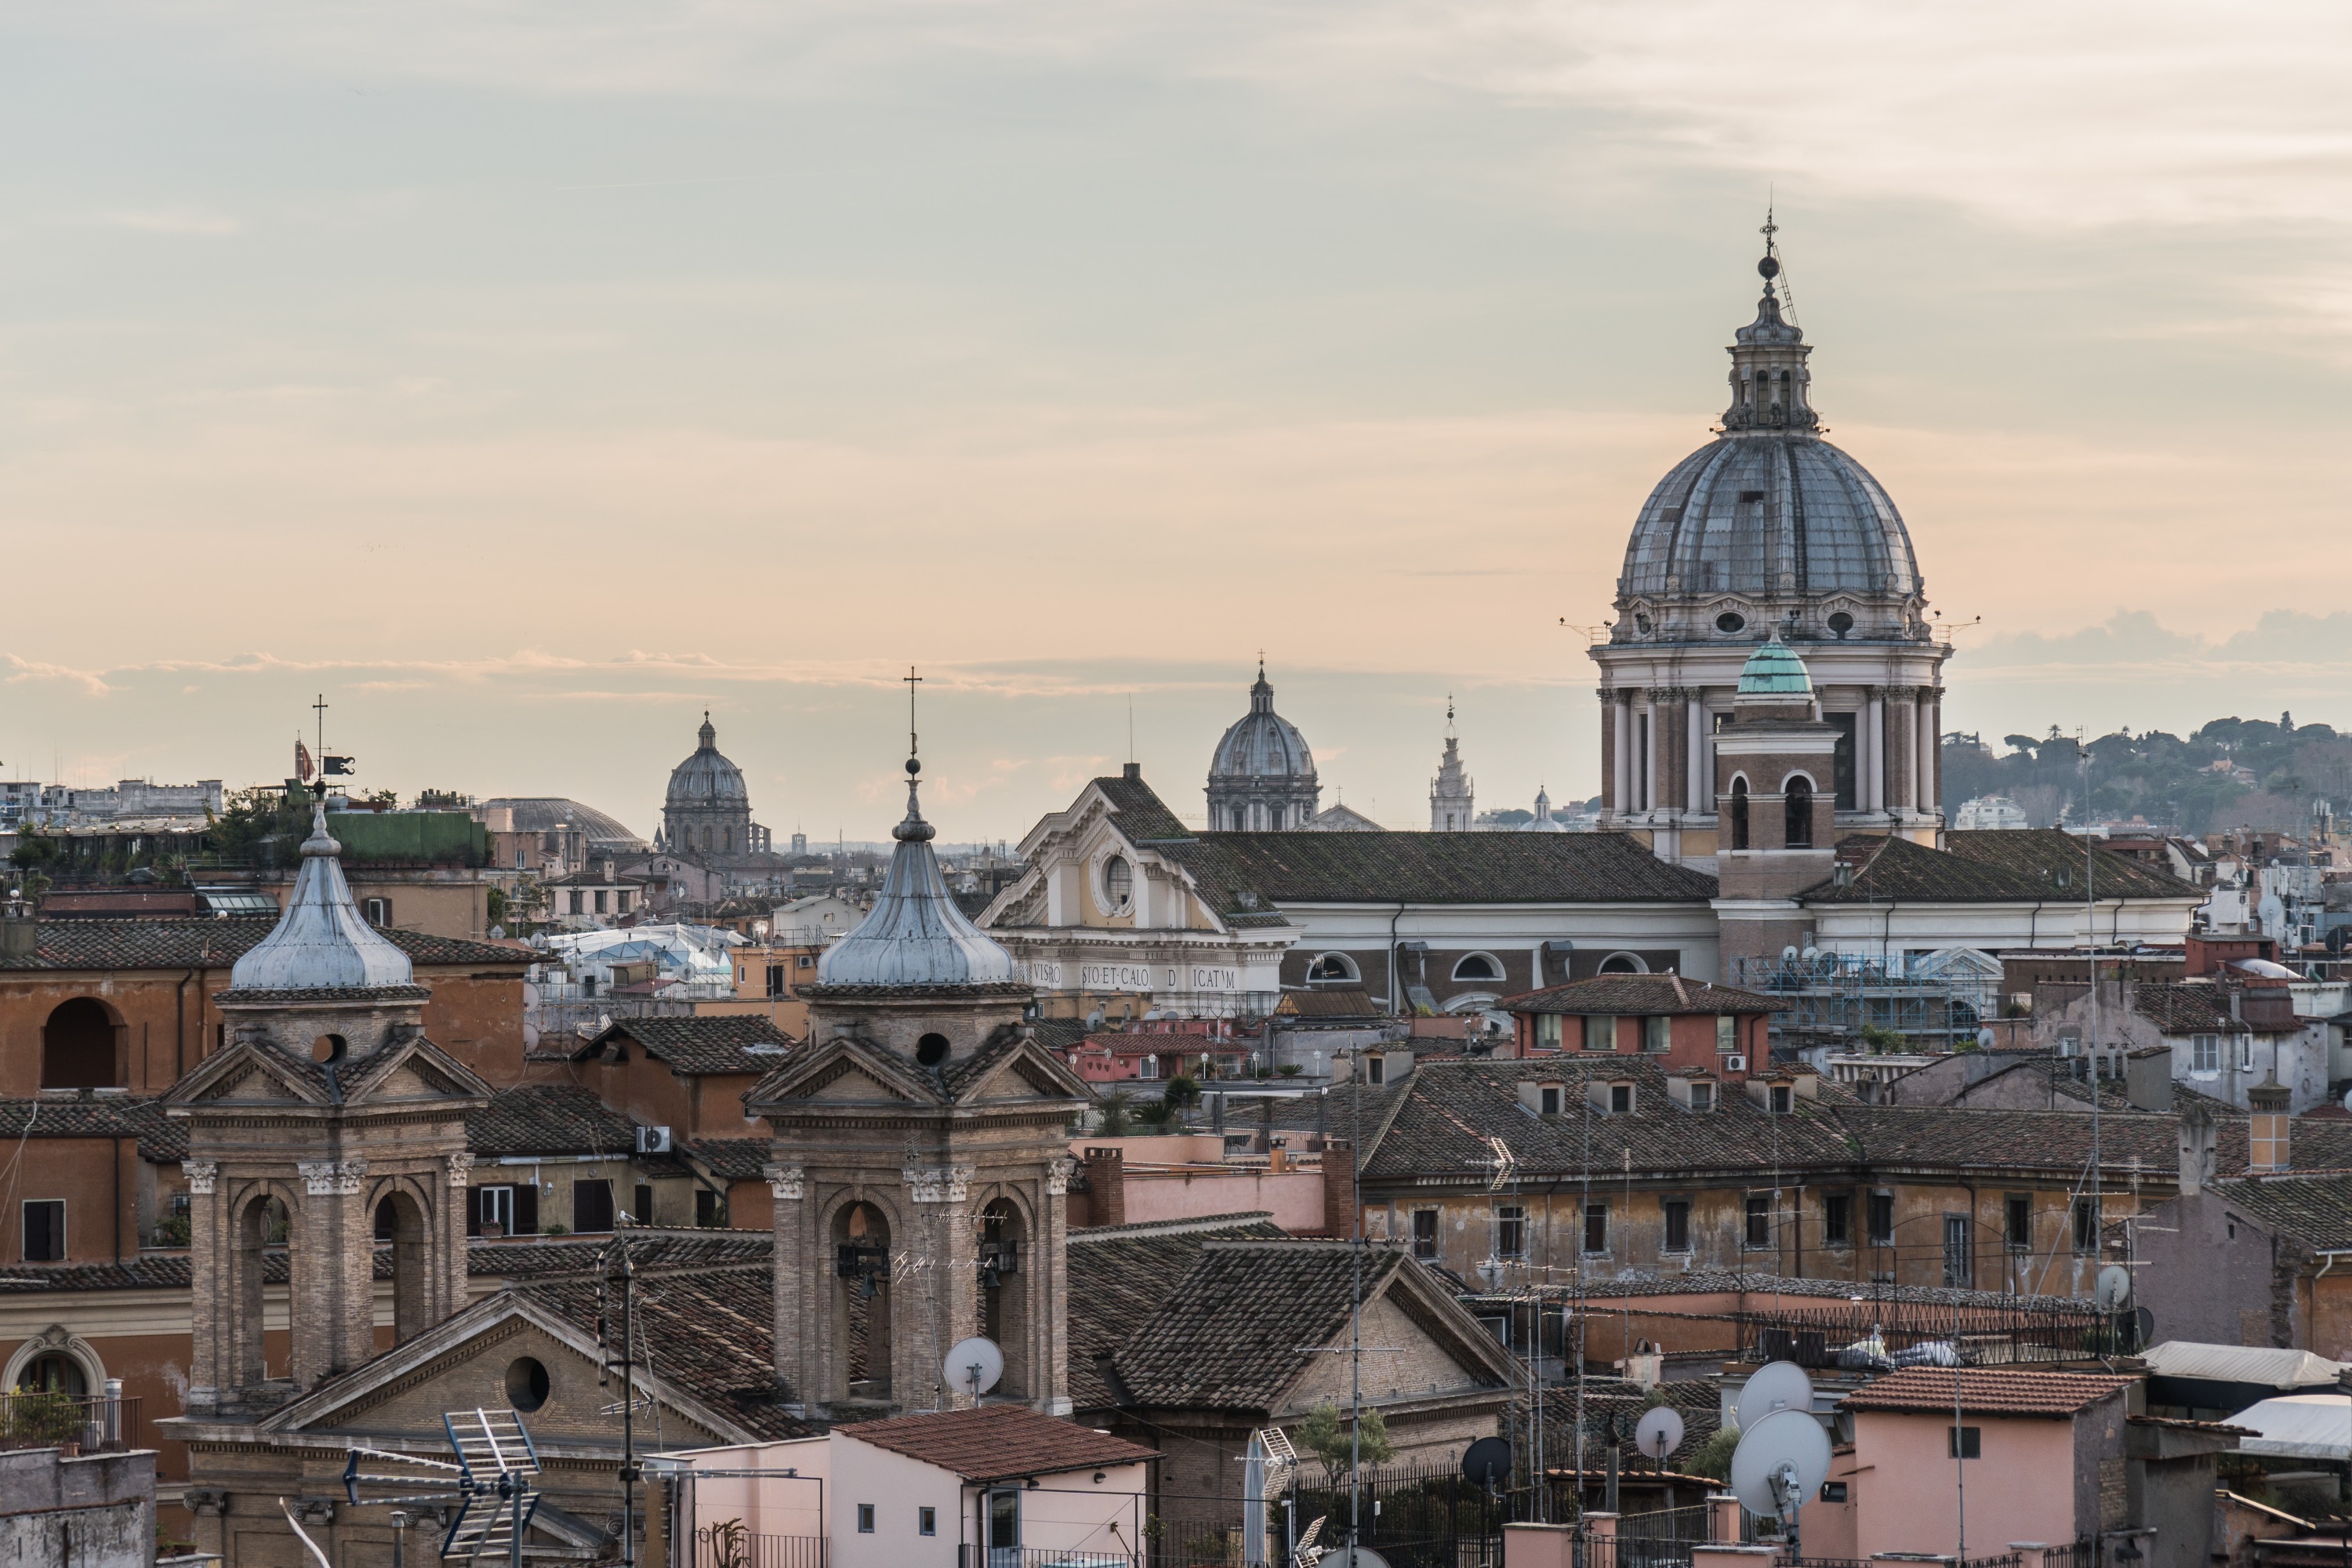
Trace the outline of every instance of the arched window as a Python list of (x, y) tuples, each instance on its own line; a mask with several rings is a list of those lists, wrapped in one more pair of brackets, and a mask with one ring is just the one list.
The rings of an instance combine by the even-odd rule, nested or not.
[(1024, 1265), (1033, 1261), (1024, 1258), (1024, 1228), (1018, 1210), (1007, 1199), (998, 1198), (986, 1205), (979, 1216), (977, 1258), (980, 1274), (982, 1333), (997, 1343), (1004, 1355), (1004, 1369), (997, 1389), (1003, 1394), (1016, 1394), (1027, 1392), (1027, 1352), (1031, 1338)]
[(392, 1249), (394, 1343), (404, 1342), (428, 1325), (426, 1217), (412, 1194), (395, 1190), (380, 1199), (374, 1215), (375, 1239), (390, 1244)]
[(1615, 952), (1605, 959), (1600, 966), (1598, 973), (1601, 974), (1630, 973), (1648, 973), (1646, 964), (1636, 955), (1625, 952)]
[(1360, 977), (1355, 963), (1346, 954), (1339, 952), (1326, 952), (1316, 957), (1310, 963), (1307, 973), (1308, 981), (1333, 982), (1357, 982)]
[(722, 850), (729, 853), (732, 853), (732, 831), (730, 826), (722, 831)]
[(91, 997), (73, 997), (52, 1010), (43, 1027), (42, 1088), (79, 1089), (116, 1086), (121, 1082), (117, 1067), (116, 1033), (112, 1016), (104, 1004)]
[(1750, 848), (1749, 808), (1748, 793), (1746, 780), (1741, 776), (1732, 781), (1730, 807), (1731, 824), (1731, 847), (1737, 851)]
[(1786, 827), (1784, 842), (1787, 847), (1811, 847), (1812, 843), (1813, 793), (1811, 784), (1801, 776), (1791, 776), (1787, 783), (1784, 790)]
[(1455, 982), (1498, 983), (1503, 977), (1502, 967), (1492, 955), (1483, 952), (1475, 952), (1465, 956), (1454, 964), (1452, 977)]
[(1246, 807), (1236, 806), (1233, 812), (1233, 827), (1234, 831), (1245, 831), (1248, 826)]

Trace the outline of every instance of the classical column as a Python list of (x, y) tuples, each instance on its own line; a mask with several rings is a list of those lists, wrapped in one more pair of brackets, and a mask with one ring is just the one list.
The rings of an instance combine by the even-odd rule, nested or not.
[(1690, 689), (1685, 691), (1686, 738), (1685, 748), (1685, 795), (1686, 807), (1693, 812), (1712, 812), (1713, 805), (1707, 783), (1708, 774), (1706, 765), (1705, 701), (1703, 689)]
[(1892, 809), (1902, 812), (1916, 796), (1916, 785), (1912, 772), (1916, 752), (1910, 725), (1916, 710), (1903, 688), (1890, 688), (1886, 689), (1885, 732), (1887, 765), (1885, 771), (1886, 798)]
[(1639, 806), (1645, 812), (1656, 811), (1660, 797), (1660, 743), (1661, 710), (1656, 700), (1656, 691), (1648, 693), (1650, 699), (1645, 715), (1646, 721), (1643, 726), (1643, 777), (1639, 793)]
[(1942, 692), (1940, 688), (1930, 689), (1930, 699), (1927, 733), (1928, 751), (1927, 773), (1928, 786), (1925, 808), (1932, 813), (1940, 810), (1941, 784), (1941, 733), (1940, 712)]
[(1632, 797), (1633, 750), (1630, 692), (1613, 692), (1609, 693), (1612, 704), (1614, 742), (1612, 810), (1622, 815), (1633, 809)]
[(1884, 811), (1885, 806), (1885, 709), (1882, 688), (1866, 688), (1866, 700), (1860, 740), (1864, 809), (1873, 812)]
[(1924, 812), (1933, 810), (1934, 737), (1934, 709), (1929, 688), (1917, 688), (1914, 692), (1915, 723), (1914, 733), (1916, 751), (1914, 776), (1916, 784), (1914, 799), (1915, 807)]
[(1033, 1394), (1047, 1415), (1069, 1416), (1073, 1408), (1067, 1380), (1066, 1258), (1066, 1192), (1076, 1161), (1063, 1155), (1048, 1162), (1042, 1211), (1044, 1221), (1043, 1245), (1035, 1249), (1045, 1278), (1031, 1293), (1033, 1321), (1043, 1321), (1042, 1353), (1032, 1364), (1043, 1371), (1043, 1378), (1032, 1375)]
[(1617, 783), (1617, 763), (1622, 752), (1618, 743), (1614, 695), (1612, 690), (1603, 687), (1595, 692), (1602, 706), (1601, 717), (1601, 778), (1603, 809), (1612, 812), (1619, 809), (1622, 800)]
[(770, 1163), (762, 1167), (773, 1198), (772, 1234), (773, 1361), (776, 1381), (793, 1398), (786, 1409), (802, 1416), (829, 1396), (822, 1359), (823, 1343), (814, 1319), (818, 1297), (811, 1292), (824, 1281), (823, 1259), (811, 1244), (803, 1167), (796, 1164)]
[(222, 1389), (235, 1386), (234, 1350), (229, 1331), (235, 1310), (228, 1300), (229, 1278), (226, 1251), (232, 1241), (225, 1213), (226, 1196), (217, 1192), (218, 1163), (211, 1160), (183, 1161), (191, 1195), (190, 1233), (192, 1356), (186, 1409), (194, 1415), (212, 1415)]

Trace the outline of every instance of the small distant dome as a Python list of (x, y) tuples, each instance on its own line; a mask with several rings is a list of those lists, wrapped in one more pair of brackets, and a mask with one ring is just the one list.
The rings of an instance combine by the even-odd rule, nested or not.
[(1298, 729), (1273, 710), (1273, 690), (1261, 667), (1257, 679), (1250, 689), (1250, 711), (1228, 728), (1215, 748), (1210, 771), (1211, 782), (1314, 781), (1316, 773), (1312, 753)]
[(414, 978), (410, 958), (367, 922), (356, 908), (338, 860), (340, 844), (328, 834), (323, 803), (314, 805), (312, 832), (301, 846), (302, 862), (283, 913), (269, 934), (234, 963), (230, 986), (236, 991), (361, 990), (410, 985)]
[(1813, 690), (1804, 661), (1775, 635), (1747, 659), (1738, 679), (1738, 693), (1742, 696), (1811, 696)]
[(720, 803), (748, 803), (748, 790), (740, 769), (715, 748), (715, 731), (707, 710), (698, 732), (698, 750), (672, 770), (666, 799), (666, 808), (689, 808)]
[(1534, 805), (1534, 818), (1520, 826), (1519, 831), (1549, 833), (1565, 833), (1570, 830), (1566, 826), (1553, 817), (1550, 799), (1546, 789), (1540, 785)]

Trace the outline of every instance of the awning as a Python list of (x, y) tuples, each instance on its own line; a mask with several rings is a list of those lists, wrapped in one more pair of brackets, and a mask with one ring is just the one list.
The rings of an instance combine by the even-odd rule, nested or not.
[(2281, 1390), (2335, 1386), (2349, 1363), (2332, 1361), (2305, 1350), (2168, 1341), (2148, 1349), (2143, 1355), (2152, 1374), (2164, 1377), (2262, 1385)]
[(2238, 1451), (2256, 1455), (2345, 1462), (2352, 1456), (2352, 1397), (2335, 1394), (2296, 1394), (2265, 1400), (2230, 1417), (2231, 1425), (2252, 1428), (2261, 1435), (2240, 1439)]

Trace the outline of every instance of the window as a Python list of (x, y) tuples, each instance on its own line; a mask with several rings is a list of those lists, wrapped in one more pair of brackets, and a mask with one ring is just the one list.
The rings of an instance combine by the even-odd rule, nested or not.
[(1633, 1109), (1633, 1086), (1630, 1084), (1611, 1084), (1609, 1088), (1609, 1110), (1612, 1115), (1627, 1115), (1632, 1113)]
[(1791, 848), (1811, 847), (1812, 843), (1813, 793), (1811, 784), (1801, 776), (1792, 776), (1785, 783), (1785, 846)]
[(1518, 1205), (1499, 1205), (1495, 1212), (1495, 1254), (1497, 1258), (1513, 1259), (1523, 1258), (1526, 1255), (1526, 1224), (1524, 1208)]
[(600, 889), (593, 892), (593, 910), (596, 914), (603, 914), (610, 912), (608, 907), (608, 895), (607, 890)]
[(65, 1205), (64, 1200), (36, 1200), (23, 1203), (23, 1257), (26, 1262), (59, 1262), (66, 1258)]
[(695, 1225), (698, 1227), (715, 1226), (720, 1223), (719, 1206), (719, 1194), (707, 1187), (698, 1187), (695, 1193)]
[(1869, 1194), (1867, 1206), (1868, 1239), (1874, 1245), (1885, 1246), (1892, 1243), (1894, 1230), (1894, 1201), (1892, 1193), (1877, 1192)]
[(1156, 1056), (1146, 1054), (1139, 1059), (1139, 1079), (1145, 1080), (1158, 1080), (1160, 1076), (1160, 1061)]
[(876, 1506), (869, 1503), (861, 1503), (856, 1506), (856, 1529), (859, 1533), (871, 1534), (876, 1533)]
[(2239, 1036), (2238, 1066), (2241, 1071), (2251, 1071), (2253, 1067), (2253, 1045), (2251, 1034)]
[(1013, 1561), (1017, 1561), (1020, 1545), (1020, 1491), (1011, 1489), (991, 1490), (987, 1497), (988, 1543), (992, 1552), (1003, 1552), (1013, 1554)]
[(1744, 1245), (1749, 1248), (1769, 1248), (1771, 1245), (1772, 1200), (1769, 1194), (1754, 1194), (1746, 1198)]
[(1750, 847), (1749, 807), (1748, 785), (1743, 776), (1733, 780), (1731, 793), (1731, 813), (1732, 849), (1745, 850)]
[(1593, 1255), (1605, 1254), (1608, 1249), (1608, 1209), (1605, 1204), (1595, 1203), (1586, 1205), (1584, 1218), (1584, 1252)]
[(2072, 1232), (2073, 1250), (2079, 1255), (2096, 1252), (2099, 1228), (2094, 1201), (2087, 1198), (2077, 1198), (2074, 1204)]
[(2221, 1066), (2220, 1037), (2213, 1034), (2201, 1034), (2191, 1037), (2191, 1071), (2202, 1074), (2219, 1073)]
[(1664, 1053), (1670, 1048), (1672, 1018), (1663, 1016), (1653, 1016), (1642, 1019), (1642, 1047), (1645, 1052)]
[(1556, 1085), (1544, 1085), (1539, 1088), (1538, 1096), (1540, 1113), (1548, 1116), (1559, 1114), (1561, 1089)]
[(1355, 963), (1344, 953), (1328, 952), (1318, 956), (1309, 966), (1307, 976), (1309, 981), (1336, 982), (1356, 982), (1360, 977)]
[(925, 1506), (918, 1508), (918, 1533), (921, 1536), (929, 1537), (937, 1535), (936, 1507)]
[(1132, 895), (1133, 870), (1129, 862), (1122, 856), (1113, 856), (1104, 865), (1103, 886), (1108, 912), (1117, 913), (1128, 908)]
[(1964, 1460), (1981, 1458), (1981, 1428), (1974, 1426), (1961, 1426), (1948, 1428), (1948, 1457)]
[(477, 1233), (495, 1236), (536, 1234), (539, 1228), (536, 1209), (538, 1188), (534, 1184), (486, 1185), (475, 1189), (473, 1201), (474, 1221)]
[(1852, 1199), (1849, 1194), (1833, 1194), (1825, 1195), (1823, 1202), (1822, 1238), (1824, 1245), (1843, 1246), (1851, 1244)]
[(1500, 982), (1504, 976), (1498, 962), (1488, 954), (1480, 952), (1467, 955), (1457, 962), (1453, 972), (1453, 978), (1457, 982)]
[(362, 900), (362, 909), (364, 920), (372, 926), (383, 927), (390, 925), (390, 901), (383, 897), (370, 897)]
[(1948, 1288), (1969, 1288), (1972, 1283), (1972, 1256), (1969, 1216), (1963, 1215), (1948, 1215), (1944, 1216), (1942, 1283)]
[(1534, 1019), (1535, 1043), (1539, 1049), (1559, 1050), (1562, 1039), (1562, 1021), (1559, 1014), (1541, 1014)]
[(787, 991), (785, 965), (778, 964), (770, 964), (765, 967), (765, 987), (767, 995), (772, 998), (784, 996)]
[(1719, 1053), (1729, 1054), (1737, 1053), (1738, 1049), (1737, 1016), (1729, 1015), (1717, 1015), (1715, 1021), (1716, 1047)]
[(572, 915), (580, 915), (585, 913), (585, 895), (582, 890), (574, 889), (568, 893), (568, 912)]
[(1787, 1086), (1770, 1086), (1768, 1090), (1769, 1110), (1773, 1115), (1789, 1115), (1792, 1110), (1792, 1089)]
[(1691, 1109), (1695, 1111), (1709, 1111), (1713, 1109), (1714, 1087), (1711, 1083), (1702, 1082), (1692, 1082), (1689, 1089)]
[(1820, 1497), (1822, 1501), (1832, 1503), (1843, 1503), (1849, 1500), (1849, 1483), (1844, 1481), (1824, 1482), (1821, 1489)]
[(610, 1232), (614, 1227), (613, 1184), (607, 1179), (581, 1179), (572, 1184), (572, 1232), (582, 1234)]
[(1690, 1205), (1687, 1200), (1667, 1199), (1663, 1202), (1664, 1235), (1663, 1251), (1673, 1253), (1686, 1253), (1691, 1250), (1690, 1229)]
[(615, 893), (615, 912), (625, 915), (630, 913), (632, 891), (628, 889), (618, 889)]
[(2029, 1251), (2032, 1247), (2031, 1226), (2032, 1198), (2025, 1194), (2009, 1194), (2004, 1203), (2004, 1239), (2007, 1246), (2013, 1250)]
[(1616, 1019), (1612, 1016), (1589, 1016), (1583, 1020), (1583, 1047), (1586, 1050), (1612, 1051), (1616, 1049)]
[(1416, 1259), (1435, 1260), (1439, 1255), (1439, 1212), (1433, 1209), (1423, 1209), (1412, 1212), (1412, 1251)]
[(1374, 1085), (1381, 1085), (1384, 1081), (1385, 1060), (1381, 1055), (1375, 1053), (1367, 1058), (1367, 1081)]
[(649, 1184), (639, 1183), (635, 1184), (634, 1196), (631, 1216), (634, 1223), (640, 1225), (653, 1224), (654, 1190)]

